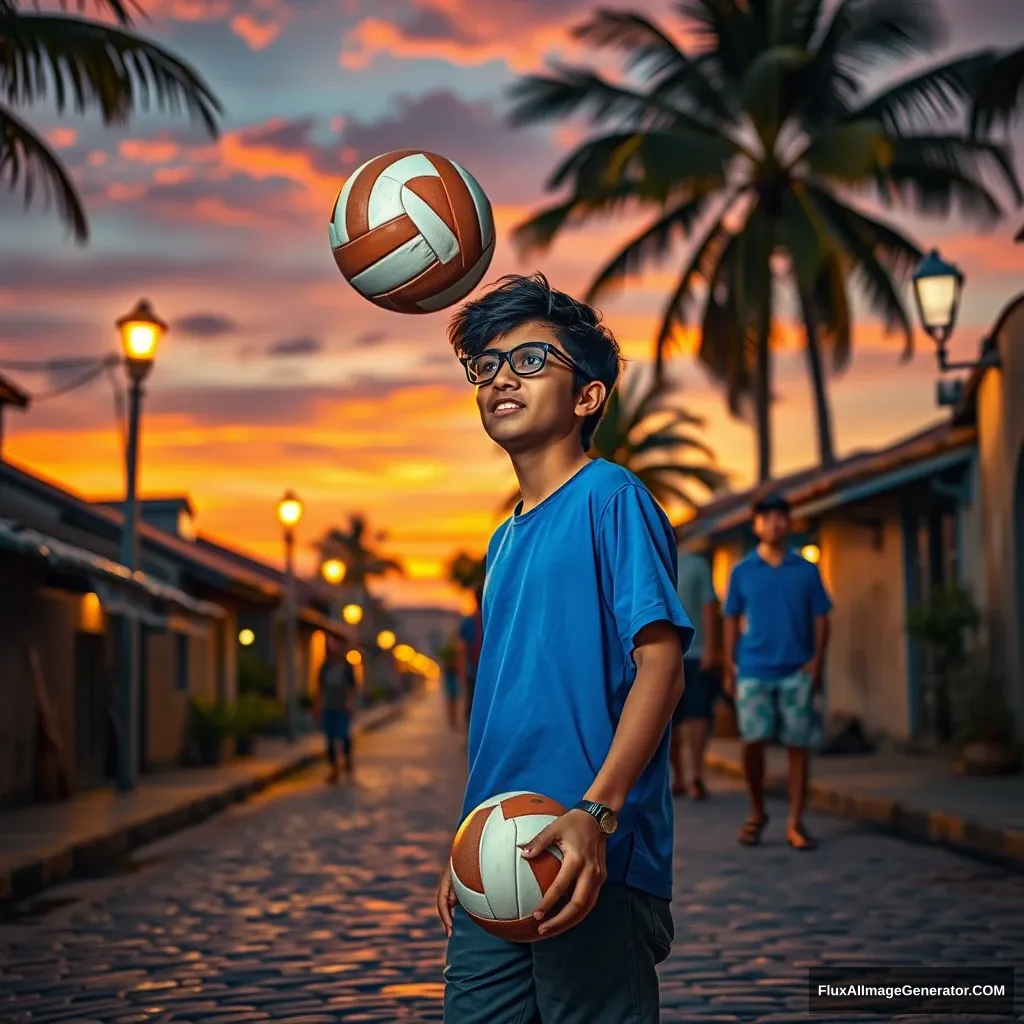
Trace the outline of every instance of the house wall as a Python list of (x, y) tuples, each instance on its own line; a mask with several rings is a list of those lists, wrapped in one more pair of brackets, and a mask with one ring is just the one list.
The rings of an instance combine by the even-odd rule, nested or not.
[(825, 693), (827, 713), (856, 715), (870, 733), (901, 739), (910, 738), (911, 722), (906, 624), (906, 594), (903, 571), (902, 530), (898, 506), (852, 506), (822, 519), (819, 525), (820, 572), (834, 603), (825, 677)]
[(54, 710), (58, 733), (73, 779), (75, 763), (75, 702), (74, 639), (78, 621), (79, 608), (74, 596), (44, 589), (42, 575), (24, 560), (0, 557), (0, 738), (0, 806), (12, 806), (32, 801), (37, 795), (37, 698), (28, 656), (30, 648), (38, 654), (45, 691)]
[(1024, 557), (1024, 512), (1018, 491), (1018, 476), (1024, 444), (1024, 296), (1018, 297), (1003, 316), (995, 342), (1002, 361), (1002, 369), (988, 371), (980, 382), (977, 398), (981, 508), (985, 541), (983, 598), (988, 625), (988, 640), (995, 668), (1003, 675), (1018, 735), (1024, 735), (1024, 654), (1020, 637)]
[(147, 678), (145, 682), (147, 689), (147, 768), (162, 767), (180, 762), (184, 744), (189, 693), (178, 689), (178, 647), (175, 632), (151, 632), (147, 637)]

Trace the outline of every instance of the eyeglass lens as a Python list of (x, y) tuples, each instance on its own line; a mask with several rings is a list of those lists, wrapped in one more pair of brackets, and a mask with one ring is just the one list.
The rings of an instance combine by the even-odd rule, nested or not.
[(485, 381), (497, 376), (504, 357), (508, 358), (514, 372), (520, 376), (527, 376), (539, 372), (545, 364), (548, 352), (540, 345), (523, 345), (506, 354), (492, 350), (484, 352), (470, 361), (467, 365), (471, 378), (475, 382)]

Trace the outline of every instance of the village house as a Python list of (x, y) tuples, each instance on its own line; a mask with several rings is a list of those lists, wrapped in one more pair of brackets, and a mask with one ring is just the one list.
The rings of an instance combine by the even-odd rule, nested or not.
[(930, 744), (949, 741), (951, 724), (941, 705), (930, 698), (934, 691), (927, 658), (907, 632), (908, 610), (925, 601), (937, 585), (956, 584), (968, 591), (984, 618), (982, 636), (992, 667), (1001, 680), (1018, 739), (1024, 738), (1024, 391), (1024, 293), (1005, 307), (982, 346), (982, 352), (998, 354), (999, 365), (976, 368), (956, 392), (952, 408), (940, 423), (881, 450), (855, 453), (829, 469), (812, 468), (711, 502), (676, 530), (681, 548), (708, 554), (718, 594), (724, 600), (732, 567), (756, 544), (750, 529), (751, 503), (765, 493), (782, 493), (792, 504), (796, 547), (817, 562), (835, 603), (826, 673), (827, 712), (857, 716), (869, 732), (899, 741)]

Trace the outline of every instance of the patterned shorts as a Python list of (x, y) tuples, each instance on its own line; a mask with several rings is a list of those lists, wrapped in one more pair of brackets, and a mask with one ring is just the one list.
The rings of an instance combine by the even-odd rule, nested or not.
[(813, 749), (820, 744), (822, 735), (821, 712), (813, 692), (811, 676), (802, 670), (779, 679), (765, 680), (750, 678), (741, 678), (737, 681), (736, 706), (739, 730), (743, 740), (749, 742), (775, 740), (788, 747)]

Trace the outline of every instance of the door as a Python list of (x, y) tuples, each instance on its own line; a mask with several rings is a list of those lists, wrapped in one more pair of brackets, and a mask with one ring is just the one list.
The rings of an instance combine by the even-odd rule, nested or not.
[(74, 646), (75, 696), (75, 772), (77, 787), (84, 788), (101, 785), (111, 778), (116, 760), (112, 755), (111, 676), (106, 655), (106, 638), (104, 634), (83, 632), (76, 632)]

